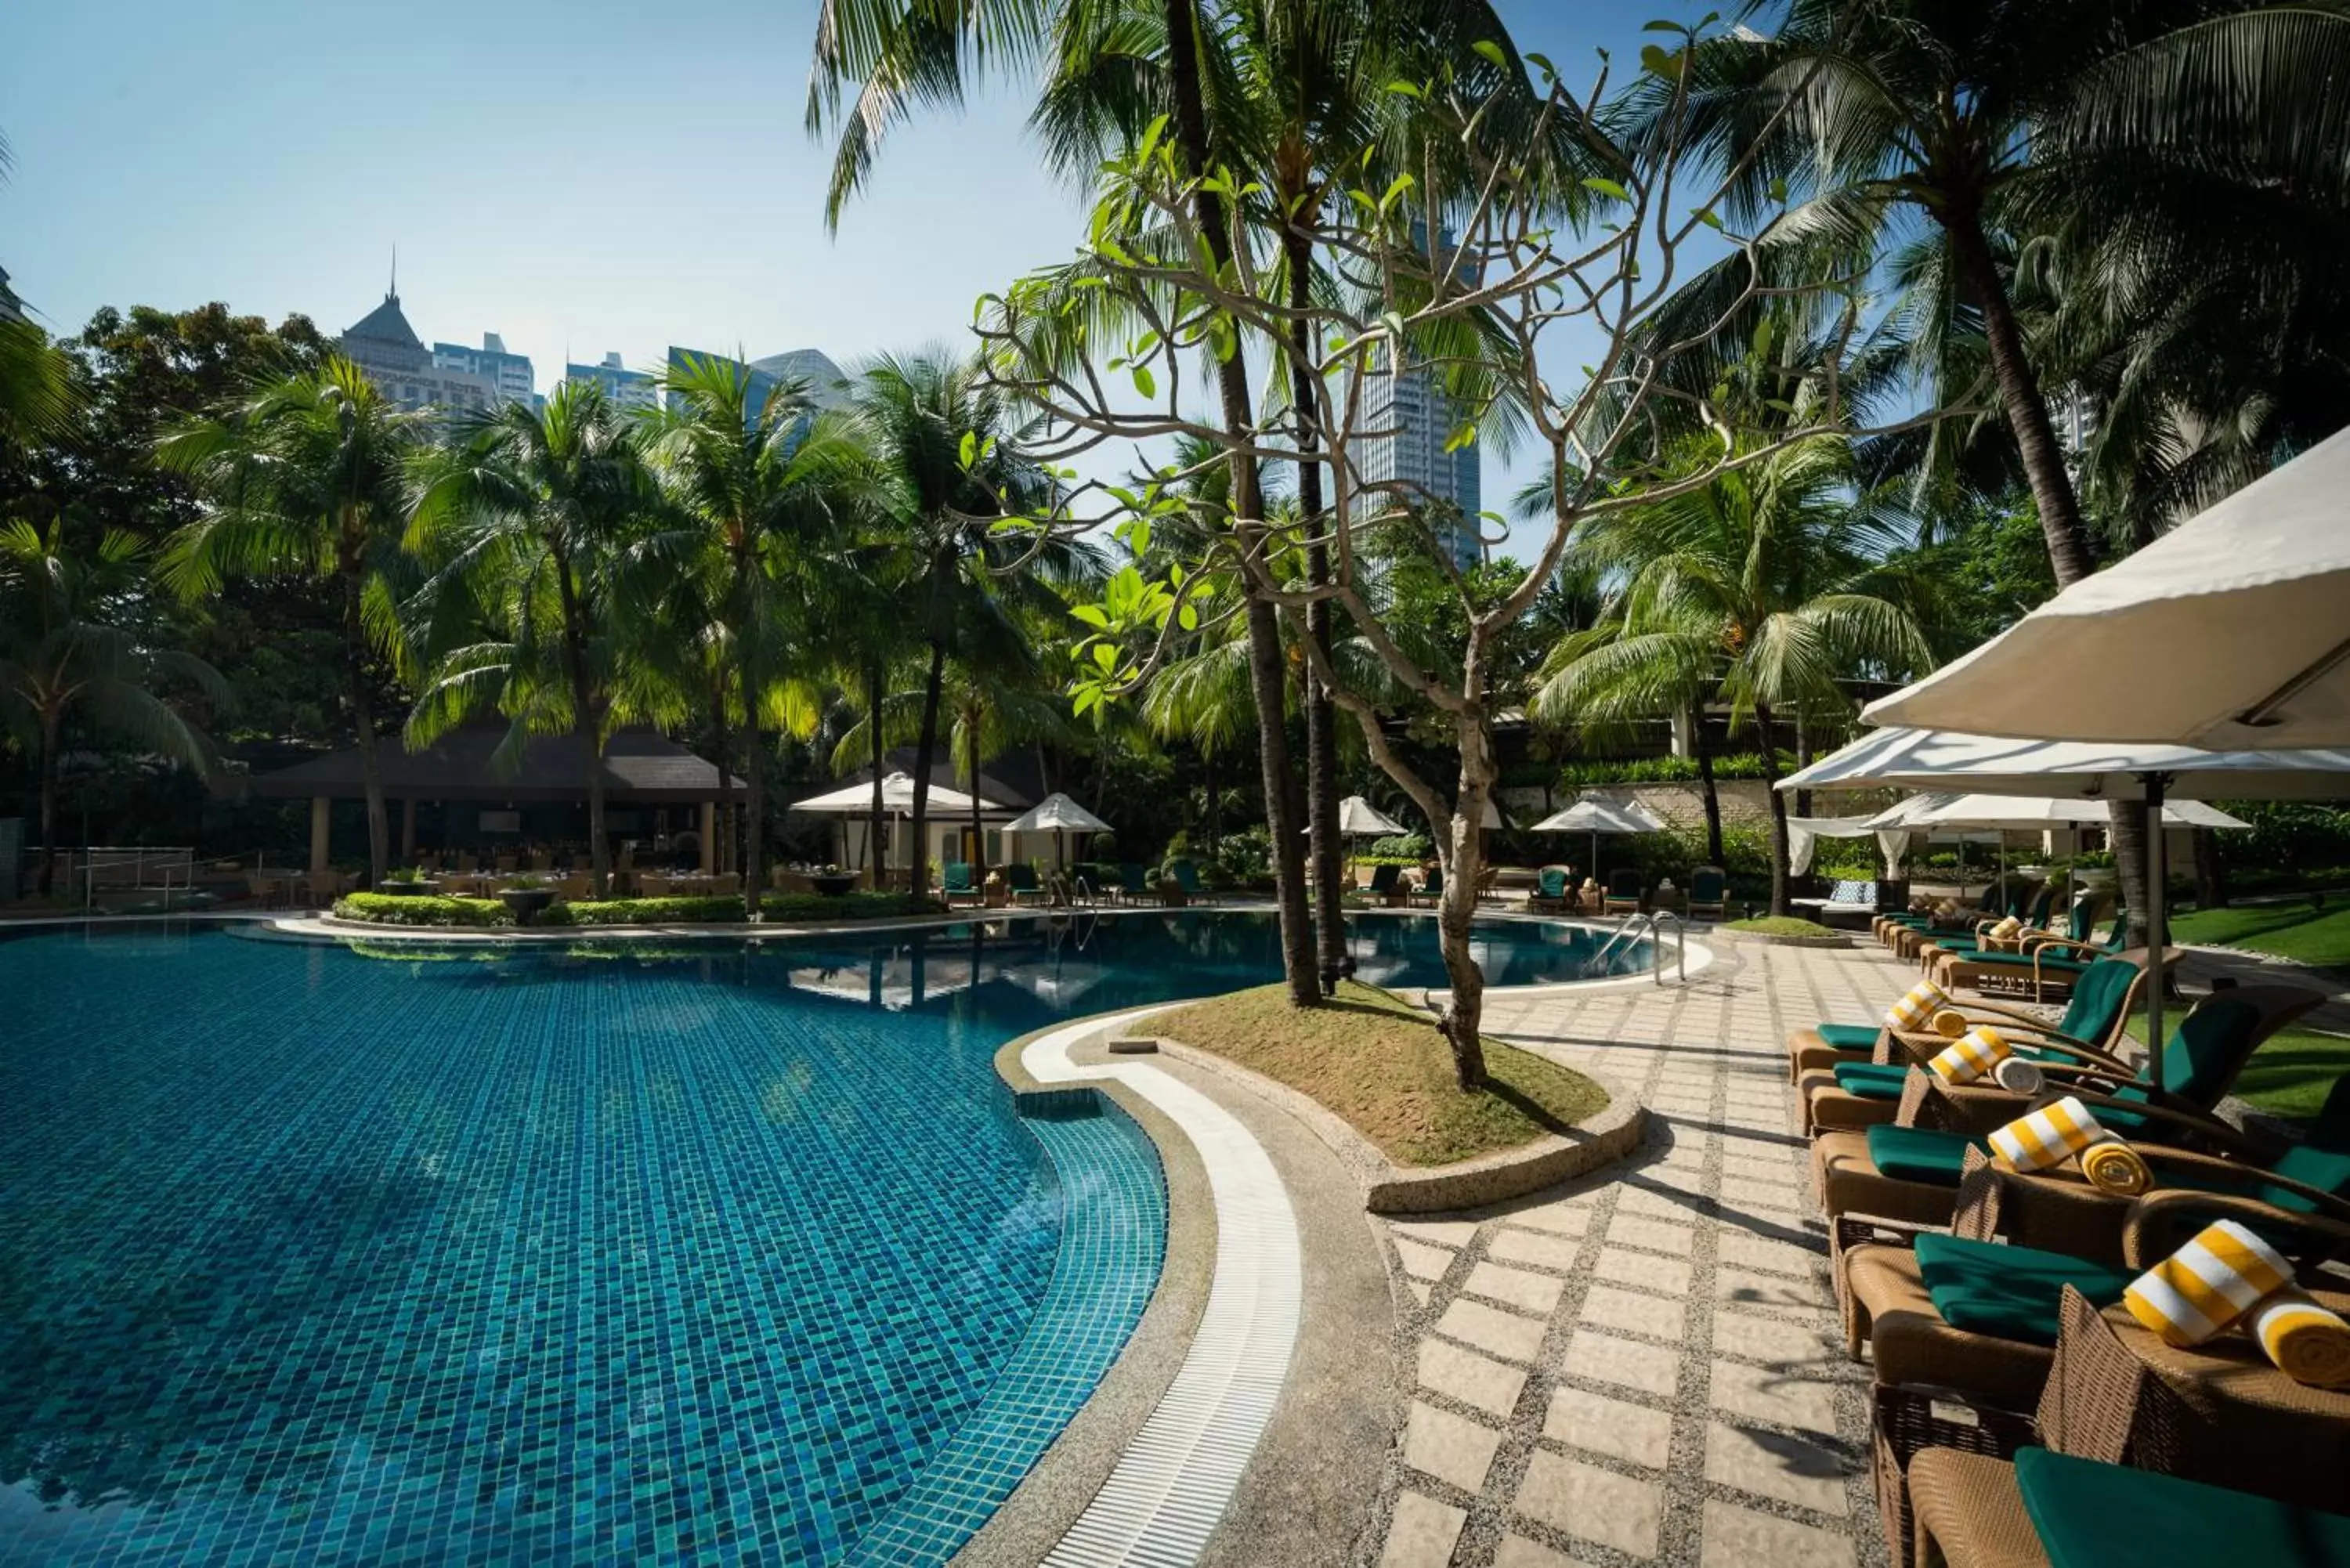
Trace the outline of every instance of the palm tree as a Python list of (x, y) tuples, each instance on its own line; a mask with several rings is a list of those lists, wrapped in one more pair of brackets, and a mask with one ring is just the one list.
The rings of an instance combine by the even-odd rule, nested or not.
[[(909, 890), (919, 896), (926, 885), (928, 796), (940, 739), (943, 686), (948, 659), (1001, 612), (996, 600), (1015, 585), (993, 579), (993, 568), (1009, 563), (1013, 551), (991, 534), (993, 520), (1041, 505), (1046, 479), (1017, 456), (1021, 415), (992, 385), (976, 361), (933, 355), (877, 358), (857, 377), (853, 418), (881, 481), (875, 499), (888, 513), (888, 532), (904, 575), (898, 584), (899, 615), (920, 639), (925, 659), (910, 822), (913, 848)], [(1046, 564), (1068, 567), (1076, 556), (1064, 548)]]
[(629, 642), (649, 618), (622, 611), (630, 597), (624, 576), (643, 562), (631, 547), (650, 532), (660, 503), (635, 429), (593, 383), (560, 385), (540, 409), (515, 402), (461, 423), (451, 444), (430, 458), (406, 538), (410, 550), (438, 561), (438, 570), (411, 607), (430, 617), (463, 600), (481, 610), (492, 635), (441, 652), (408, 723), (411, 739), (424, 744), (476, 712), (494, 707), (513, 722), (496, 760), (516, 764), (530, 735), (575, 734), (584, 754), (593, 888), (600, 899), (610, 886), (603, 758), (610, 734), (625, 720), (676, 715), (681, 705)]
[(208, 664), (183, 651), (154, 647), (126, 621), (143, 586), (147, 555), (134, 535), (109, 529), (91, 550), (79, 547), (61, 514), (44, 531), (21, 519), (0, 527), (0, 713), (36, 757), (42, 852), (36, 889), (45, 898), (53, 888), (60, 750), (68, 721), (163, 755), (205, 775), (213, 761), (209, 741), (156, 690), (166, 681), (186, 682), (216, 706), (228, 702), (226, 684)]
[(820, 708), (818, 692), (801, 667), (825, 590), (826, 551), (852, 529), (871, 479), (870, 467), (843, 421), (817, 413), (804, 383), (777, 383), (762, 396), (750, 368), (739, 362), (689, 356), (662, 379), (671, 404), (645, 412), (650, 455), (671, 502), (699, 543), (702, 564), (692, 595), (706, 629), (694, 641), (713, 654), (714, 705), (723, 781), (731, 763), (725, 734), (730, 703), (745, 729), (746, 820), (743, 853), (746, 916), (756, 921), (764, 883), (765, 735), (777, 726), (812, 733)]
[(408, 467), (426, 440), (430, 415), (397, 410), (353, 362), (332, 354), (317, 369), (267, 381), (216, 414), (178, 428), (160, 443), (162, 461), (194, 475), (204, 498), (202, 514), (170, 540), (161, 557), (161, 577), (172, 589), (191, 600), (216, 593), (231, 576), (300, 576), (333, 584), (340, 594), (347, 691), (361, 763), (372, 881), (380, 885), (388, 868), (390, 844), (369, 659), (396, 652), (399, 632), (395, 598), (386, 575), (409, 514)]
[(1931, 652), (1883, 555), (1899, 535), (1875, 510), (1851, 498), (1851, 451), (1841, 438), (1823, 437), (1795, 444), (1679, 497), (1615, 514), (1591, 531), (1579, 548), (1586, 563), (1619, 584), (1613, 623), (1561, 643), (1533, 702), (1534, 712), (1549, 722), (1590, 723), (1671, 716), (1706, 695), (1728, 702), (1736, 720), (1752, 721), (1762, 757), (1772, 819), (1773, 914), (1787, 912), (1788, 841), (1784, 802), (1775, 787), (1777, 722), (1782, 714), (1847, 711), (1852, 706), (1839, 681), (1865, 673), (1898, 679), (1930, 668)]

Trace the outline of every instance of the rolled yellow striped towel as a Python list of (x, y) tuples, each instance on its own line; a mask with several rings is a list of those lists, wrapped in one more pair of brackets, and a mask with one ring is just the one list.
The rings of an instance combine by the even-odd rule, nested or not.
[(2254, 1306), (2248, 1329), (2272, 1361), (2297, 1382), (2323, 1388), (2350, 1388), (2350, 1324), (2298, 1289), (2289, 1285), (2272, 1293)]
[(2227, 1328), (2272, 1293), (2292, 1282), (2292, 1272), (2287, 1261), (2243, 1224), (2223, 1219), (2213, 1222), (2180, 1249), (2140, 1276), (2125, 1291), (2125, 1303), (2134, 1318), (2174, 1346), (2188, 1347), (2203, 1343)]
[(2154, 1174), (2147, 1160), (2125, 1141), (2109, 1134), (2079, 1152), (2079, 1164), (2084, 1177), (2099, 1190), (2120, 1197), (2137, 1197), (2154, 1186)]
[(2015, 937), (2023, 928), (2022, 920), (2017, 917), (2011, 915), (2002, 919), (1989, 931), (1990, 938), (1998, 940), (2004, 940)]
[(1912, 1032), (1919, 1030), (1932, 1015), (1950, 1000), (1940, 987), (1930, 981), (1920, 981), (1895, 1003), (1886, 1015), (1887, 1026), (1897, 1031)]
[(1930, 1032), (1953, 1040), (1960, 1038), (1972, 1026), (1972, 1021), (1963, 1012), (1955, 1008), (1945, 1007), (1934, 1012), (1929, 1023)]
[(1998, 1086), (2021, 1096), (2036, 1096), (2043, 1087), (2044, 1076), (2036, 1064), (2020, 1055), (2012, 1054), (2002, 1059), (1993, 1070), (1992, 1076)]
[(1978, 1025), (1932, 1058), (1929, 1064), (1931, 1070), (1947, 1084), (1962, 1086), (1983, 1077), (2012, 1054), (2012, 1047), (1995, 1029), (1988, 1025)]
[(2070, 1096), (1993, 1130), (1989, 1138), (1993, 1152), (2019, 1172), (2031, 1172), (2052, 1168), (2108, 1135), (2082, 1101)]

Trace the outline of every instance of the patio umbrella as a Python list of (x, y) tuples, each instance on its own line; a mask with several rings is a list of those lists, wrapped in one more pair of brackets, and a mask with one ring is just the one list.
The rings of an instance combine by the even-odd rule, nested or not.
[(1669, 825), (1637, 801), (1613, 801), (1586, 793), (1568, 806), (1533, 825), (1531, 832), (1586, 832), (1591, 837), (1591, 861), (1586, 875), (1596, 877), (1597, 836), (1602, 833), (1617, 834), (1650, 833), (1667, 830)]
[[(2350, 794), (2350, 751), (2324, 750), (2220, 752), (2168, 744), (2141, 745), (2035, 741), (1911, 729), (1875, 731), (1778, 783), (1780, 790), (1895, 786), (2095, 801), (2143, 801), (2158, 812), (2168, 799), (2329, 799)], [(2149, 1047), (2157, 1085), (2160, 1085), (2164, 970), (2161, 942), (2156, 941), (2149, 955)], [(2164, 931), (2164, 834), (2147, 833), (2147, 929)]]
[[(1338, 830), (1344, 837), (1402, 836), (1408, 830), (1374, 806), (1364, 797), (1358, 794), (1347, 797), (1340, 803), (1338, 814)], [(1310, 826), (1303, 831), (1311, 832)]]
[[(1910, 826), (1930, 832), (1942, 828), (1988, 829), (1998, 845), (2001, 877), (2005, 876), (2005, 832), (2012, 830), (2043, 830), (2108, 826), (2111, 808), (2103, 802), (2074, 796), (2009, 795), (1979, 792), (1961, 795), (1945, 795), (1910, 817)], [(2164, 826), (2243, 829), (2251, 826), (2198, 800), (2169, 801), (2160, 808)], [(2070, 892), (2071, 874), (2067, 867), (2066, 889)]]
[(1864, 711), (1868, 722), (2004, 735), (2260, 748), (2350, 745), (2350, 430), (2335, 434), (2112, 566), (2075, 583), (1988, 644)]
[[(873, 787), (870, 779), (789, 804), (787, 811), (855, 817), (871, 813)], [(893, 817), (911, 816), (915, 782), (904, 772), (893, 772), (883, 776), (881, 786), (883, 813)], [(926, 813), (938, 819), (971, 816), (973, 796), (933, 782), (928, 793)], [(980, 813), (985, 820), (1002, 821), (1014, 815), (1012, 808), (982, 797)]]
[(1008, 832), (1052, 831), (1056, 838), (1056, 867), (1066, 866), (1066, 833), (1070, 831), (1087, 832), (1111, 831), (1110, 825), (1083, 807), (1064, 793), (1055, 792), (1005, 826)]

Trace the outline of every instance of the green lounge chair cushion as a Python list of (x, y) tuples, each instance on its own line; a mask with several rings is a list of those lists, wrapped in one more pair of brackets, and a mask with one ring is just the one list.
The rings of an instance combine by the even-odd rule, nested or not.
[(1881, 1031), (1878, 1025), (1857, 1025), (1823, 1023), (1817, 1026), (1816, 1032), (1824, 1044), (1836, 1050), (1873, 1050)]
[(2350, 1518), (2175, 1477), (2024, 1447), (2015, 1456), (2015, 1475), (2024, 1508), (2054, 1568), (2122, 1568), (2148, 1563), (2263, 1564), (2270, 1568), (2343, 1568), (2350, 1563)]
[(1863, 1098), (1892, 1100), (1899, 1098), (1909, 1069), (1904, 1064), (1867, 1063), (1845, 1063), (1833, 1068), (1837, 1086), (1846, 1092)]
[(2062, 1287), (2071, 1283), (2093, 1303), (2101, 1306), (2118, 1301), (2136, 1275), (2052, 1251), (1927, 1232), (1917, 1237), (1916, 1252), (1921, 1276), (1937, 1311), (1951, 1327), (1994, 1337), (2054, 1346), (2059, 1334)]
[(1970, 1147), (1989, 1149), (1988, 1140), (1944, 1130), (1879, 1125), (1866, 1128), (1866, 1140), (1871, 1161), (1881, 1175), (1893, 1179), (1954, 1188), (1959, 1186), (1965, 1152)]

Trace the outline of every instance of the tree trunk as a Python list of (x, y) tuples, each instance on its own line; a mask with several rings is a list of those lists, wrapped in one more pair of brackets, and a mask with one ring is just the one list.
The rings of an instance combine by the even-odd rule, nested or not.
[(1788, 912), (1790, 846), (1785, 801), (1775, 786), (1779, 776), (1773, 738), (1773, 725), (1769, 705), (1758, 701), (1755, 706), (1755, 722), (1759, 736), (1762, 773), (1769, 803), (1772, 848), (1771, 915), (1783, 918)]
[(1212, 749), (1202, 753), (1206, 791), (1204, 828), (1209, 854), (1212, 858), (1219, 853), (1221, 813), (1220, 806), (1220, 787), (1215, 756)]
[(758, 693), (753, 670), (747, 661), (741, 671), (746, 722), (744, 730), (746, 800), (741, 831), (743, 863), (744, 913), (746, 920), (757, 922), (762, 917), (764, 786), (764, 758), (762, 729), (758, 722)]
[[(1285, 979), (1291, 1001), (1301, 1007), (1319, 1004), (1320, 993), (1314, 970), (1314, 939), (1305, 893), (1299, 826), (1293, 808), (1284, 706), (1284, 662), (1275, 607), (1258, 598), (1243, 569), (1252, 691), (1256, 705), (1268, 826), (1271, 831)], [(1177, 144), (1192, 176), (1205, 176), (1213, 167), (1201, 77), (1198, 17), (1193, 0), (1163, 0)], [(1241, 545), (1245, 550), (1259, 541), (1263, 508), (1256, 463), (1246, 452), (1231, 453), (1232, 517), (1241, 524)], [(1226, 431), (1237, 438), (1249, 432), (1254, 423), (1244, 355), (1235, 354), (1217, 367), (1221, 415)], [(1232, 250), (1222, 198), (1194, 182), (1193, 198), (1202, 237), (1219, 270), (1231, 263)]]
[(1982, 313), (1988, 348), (2001, 399), (2033, 494), (2056, 583), (2060, 589), (2087, 576), (2092, 569), (2077, 501), (2038, 379), (2025, 352), (2022, 332), (1976, 212), (1964, 207), (1937, 214), (1950, 238), (1960, 280), (1975, 296)]
[(1700, 774), (1706, 827), (1708, 863), (1727, 871), (1723, 840), (1721, 813), (1712, 754), (1704, 730), (1704, 714), (1701, 704), (1694, 715), (1691, 726), (1691, 746)]
[(346, 589), (345, 619), (346, 650), (357, 743), (361, 767), (369, 846), (370, 889), (381, 888), (389, 867), (389, 824), (372, 702), (366, 670), (366, 648), (361, 605), (364, 583), (360, 574), (347, 571), (343, 574)]
[(42, 851), (36, 879), (36, 893), (43, 900), (51, 896), (54, 888), (57, 846), (57, 819), (60, 768), (61, 713), (53, 710), (43, 712), (41, 727), (41, 755), (39, 761), (39, 820)]
[(934, 761), (941, 694), (945, 650), (943, 643), (934, 639), (931, 641), (931, 655), (925, 680), (923, 710), (917, 740), (916, 763), (910, 820), (910, 845), (908, 893), (920, 900), (927, 892), (927, 811), (931, 777)]
[(1465, 717), (1456, 725), (1462, 754), (1455, 805), (1449, 826), (1439, 835), (1439, 852), (1446, 883), (1439, 905), (1440, 946), (1452, 995), (1440, 1023), (1452, 1053), (1459, 1086), (1464, 1091), (1482, 1090), (1487, 1080), (1482, 1044), (1482, 1013), (1484, 977), (1473, 956), (1471, 933), (1477, 910), (1477, 883), (1482, 870), (1482, 822), (1496, 774), (1489, 738), (1480, 722)]
[(2117, 800), (2109, 804), (2109, 846), (2114, 857), (2117, 885), (2129, 929), (2126, 945), (2133, 948), (2151, 946), (2153, 940), (2148, 922), (2150, 891), (2146, 875), (2147, 829), (2143, 803)]
[[(1798, 770), (1808, 768), (1814, 759), (1810, 730), (1803, 711), (1799, 709), (1794, 718), (1795, 761)], [(1812, 793), (1807, 790), (1794, 791), (1794, 812), (1796, 816), (1808, 817), (1813, 810)]]
[[(1307, 749), (1307, 819), (1319, 969), (1326, 977), (1340, 974), (1348, 963), (1343, 901), (1344, 873), (1335, 703), (1323, 688), (1309, 659), (1305, 673), (1305, 711)], [(1323, 587), (1330, 580), (1329, 551), (1321, 539), (1325, 530), (1322, 463), (1316, 458), (1320, 423), (1318, 389), (1293, 368), (1300, 517), (1308, 533), (1307, 574), (1309, 586)], [(1289, 304), (1301, 312), (1292, 326), (1292, 338), (1301, 358), (1312, 359), (1312, 328), (1303, 312), (1311, 305), (1312, 245), (1295, 229), (1285, 232)], [(1327, 600), (1315, 600), (1305, 611), (1305, 633), (1326, 657), (1331, 647), (1331, 610)]]
[(734, 775), (731, 748), (731, 732), (727, 717), (727, 683), (723, 669), (713, 676), (713, 741), (719, 774), (718, 794), (709, 828), (710, 843), (702, 846), (702, 855), (712, 870), (723, 871), (728, 862), (719, 852), (723, 839), (723, 826), (730, 818), (733, 807), (733, 780)]
[(884, 670), (878, 663), (868, 670), (868, 728), (873, 774), (867, 857), (869, 888), (876, 892), (883, 890), (886, 883), (884, 769), (886, 755), (882, 726), (882, 711), (886, 698)]
[(2199, 909), (2226, 908), (2228, 900), (2224, 877), (2224, 865), (2216, 832), (2209, 828), (2192, 829), (2192, 853)]
[(987, 870), (987, 863), (983, 835), (983, 818), (979, 788), (981, 756), (978, 715), (969, 715), (968, 759), (969, 783), (972, 800), (971, 821), (972, 836), (972, 877), (975, 885), (983, 886)]
[(574, 708), (575, 736), (583, 750), (590, 844), (591, 884), (595, 898), (601, 900), (608, 896), (609, 871), (606, 828), (606, 808), (601, 716), (593, 701), (586, 663), (586, 629), (568, 561), (561, 548), (553, 551), (564, 620), (564, 659)]

